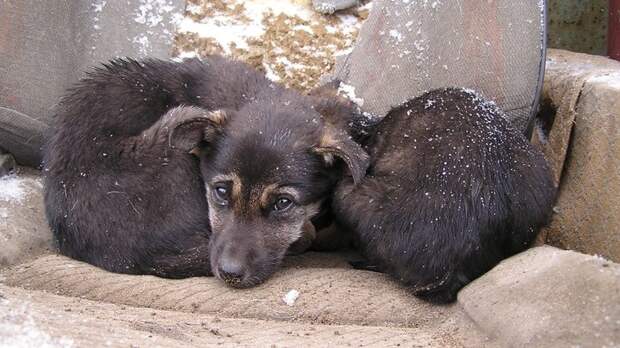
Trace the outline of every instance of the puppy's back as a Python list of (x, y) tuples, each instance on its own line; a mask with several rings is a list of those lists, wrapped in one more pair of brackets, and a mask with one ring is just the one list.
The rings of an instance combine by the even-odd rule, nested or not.
[(383, 269), (412, 286), (417, 294), (439, 302), (452, 301), (461, 287), (488, 270), (503, 258), (525, 249), (534, 239), (540, 227), (548, 221), (555, 191), (544, 159), (508, 121), (497, 107), (471, 92), (458, 89), (442, 89), (433, 91), (393, 109), (379, 125), (368, 146), (372, 159), (370, 174), (358, 188), (342, 188), (336, 199), (336, 205), (346, 223), (360, 235), (366, 254)]
[[(197, 160), (190, 155), (170, 147), (166, 138), (150, 136), (170, 132), (169, 123), (162, 123), (162, 116), (178, 105), (195, 105), (207, 110), (238, 107), (268, 86), (270, 82), (247, 65), (214, 56), (203, 61), (191, 60), (180, 63), (158, 60), (137, 61), (118, 59), (92, 71), (72, 89), (60, 103), (44, 149), (46, 214), (62, 253), (116, 272), (133, 273), (149, 273), (175, 277), (208, 273), (208, 269), (194, 259), (199, 253), (195, 250), (208, 242), (209, 224), (205, 197)], [(168, 116), (191, 117), (192, 110), (175, 112)], [(196, 255), (184, 255), (185, 261), (195, 263), (182, 266), (181, 254), (192, 249)]]

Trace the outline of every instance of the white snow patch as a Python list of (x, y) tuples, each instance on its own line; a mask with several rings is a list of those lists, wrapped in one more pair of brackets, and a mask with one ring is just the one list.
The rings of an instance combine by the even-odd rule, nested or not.
[(172, 59), (175, 61), (179, 62), (185, 59), (194, 58), (200, 58), (196, 52), (194, 51), (183, 51), (185, 52), (180, 52), (178, 56)]
[(606, 85), (609, 87), (620, 90), (620, 72), (615, 71), (617, 72), (611, 72), (606, 74), (598, 75), (592, 77), (588, 79), (588, 82), (593, 83), (601, 83)]
[(393, 29), (389, 31), (389, 35), (393, 38), (396, 39), (397, 42), (401, 42), (403, 39), (402, 34), (398, 31), (394, 29)]
[[(211, 37), (217, 40), (220, 45), (226, 50), (230, 50), (228, 46), (232, 41), (239, 47), (247, 48), (247, 43), (245, 42), (248, 38), (257, 37), (263, 34), (265, 30), (262, 21), (265, 15), (270, 12), (275, 15), (282, 14), (298, 17), (307, 20), (311, 18), (312, 12), (308, 9), (300, 5), (276, 0), (254, 0), (242, 2), (245, 9), (244, 14), (252, 20), (247, 23), (236, 20), (226, 16), (214, 16), (208, 17), (199, 22), (194, 21), (190, 18), (184, 18), (180, 25), (179, 30), (183, 32), (194, 32), (203, 37)], [(201, 11), (196, 7), (191, 7), (190, 10), (194, 13)], [(308, 26), (307, 30), (311, 31)]]
[(280, 56), (276, 58), (276, 62), (284, 65), (284, 66), (287, 71), (293, 69), (302, 69), (308, 67), (305, 65), (291, 62), (287, 57), (283, 56)]
[(352, 32), (356, 29), (360, 29), (363, 22), (359, 18), (349, 14), (339, 14), (337, 15), (341, 22), (337, 25), (339, 30), (344, 34), (348, 34)]
[(353, 47), (352, 46), (341, 50), (336, 51), (334, 54), (334, 56), (338, 57), (339, 56), (348, 55), (353, 51)]
[(314, 34), (314, 32), (310, 26), (306, 25), (297, 25), (293, 27), (292, 26), (292, 30), (303, 30), (309, 33), (310, 34)]
[(418, 51), (423, 51), (427, 50), (428, 46), (426, 45), (426, 41), (424, 40), (417, 40), (413, 42), (415, 47)]
[(179, 23), (179, 32), (192, 32), (197, 34), (201, 37), (213, 38), (222, 48), (226, 54), (231, 54), (231, 44), (234, 43), (237, 48), (248, 49), (247, 39), (258, 37), (264, 33), (265, 29), (261, 22), (256, 20), (246, 24), (230, 20), (230, 18), (219, 16), (214, 16), (203, 22), (196, 22), (189, 18), (185, 18)]
[(164, 15), (173, 11), (174, 7), (169, 0), (140, 0), (140, 5), (138, 8), (138, 13), (134, 19), (137, 23), (144, 24), (150, 27), (154, 27), (162, 23), (164, 19)]
[(265, 70), (265, 75), (268, 79), (272, 81), (277, 82), (281, 80), (279, 76), (274, 72), (268, 64), (263, 63), (263, 66)]
[(93, 2), (92, 6), (94, 12), (101, 12), (106, 5), (107, 1), (103, 0), (100, 0)]
[(132, 41), (133, 43), (138, 45), (138, 51), (141, 56), (147, 56), (151, 50), (151, 45), (149, 39), (146, 35), (142, 34), (139, 36), (134, 37)]
[[(96, 31), (101, 29), (101, 26), (98, 24), (99, 20), (99, 13), (102, 12), (107, 3), (105, 0), (96, 0), (91, 4), (94, 14), (93, 19), (94, 25), (93, 23), (93, 27)], [(95, 47), (92, 48), (95, 49)]]
[(298, 298), (300, 294), (301, 293), (297, 290), (293, 289), (284, 295), (283, 300), (288, 306), (293, 306)]
[(0, 178), (0, 201), (13, 202), (21, 202), (25, 198), (26, 192), (23, 180), (16, 175), (14, 174)]
[(201, 14), (202, 10), (202, 8), (198, 5), (191, 3), (187, 3), (186, 7), (186, 11), (192, 14), (198, 15)]
[[(228, 6), (233, 6), (237, 4), (243, 4), (245, 10), (244, 13), (246, 17), (252, 19), (248, 22), (239, 20), (226, 16), (219, 15), (206, 17), (200, 21), (195, 21), (187, 16), (178, 22), (178, 28), (179, 32), (190, 32), (195, 33), (202, 37), (214, 39), (222, 48), (225, 54), (230, 55), (231, 51), (231, 44), (234, 44), (237, 48), (248, 49), (247, 41), (253, 38), (257, 38), (264, 34), (265, 28), (262, 22), (265, 15), (269, 13), (276, 15), (282, 14), (290, 16), (296, 16), (304, 20), (310, 20), (314, 13), (308, 8), (300, 4), (285, 2), (278, 0), (250, 0), (248, 1), (239, 1), (231, 2)], [(187, 9), (192, 13), (200, 13), (201, 9), (195, 5)], [(312, 29), (308, 26), (299, 26), (292, 29), (302, 29), (312, 34)], [(339, 18), (348, 23), (349, 19), (344, 16)]]
[(67, 348), (75, 346), (73, 340), (65, 337), (56, 338), (51, 336), (47, 333), (39, 328), (32, 316), (28, 314), (29, 308), (25, 303), (16, 308), (8, 308), (9, 300), (0, 300), (0, 310), (0, 336), (3, 340), (0, 343), (0, 347), (23, 348), (37, 347), (38, 348)]
[[(299, 18), (309, 23), (291, 25), (290, 31), (303, 31), (315, 36), (313, 28), (315, 24), (323, 22), (322, 16), (318, 15), (306, 2), (300, 2), (273, 0), (228, 0), (224, 2), (226, 9), (215, 8), (207, 3), (206, 7), (189, 3), (185, 12), (195, 16), (180, 17), (176, 24), (177, 32), (194, 34), (199, 37), (209, 39), (222, 48), (222, 53), (229, 56), (238, 54), (234, 49), (248, 50), (255, 45), (253, 40), (260, 40), (272, 23), (262, 23), (268, 15), (282, 15)], [(324, 29), (329, 33), (343, 33), (342, 46), (331, 43), (320, 47), (309, 45), (305, 47), (300, 47), (302, 60), (296, 54), (277, 47), (272, 50), (276, 56), (263, 61), (263, 67), (269, 80), (280, 82), (296, 75), (291, 72), (301, 72), (305, 75), (308, 71), (321, 70), (322, 66), (306, 63), (305, 56), (322, 59), (351, 54), (356, 34), (364, 22), (352, 14), (335, 14), (339, 20), (332, 24), (323, 24)], [(176, 59), (196, 56), (198, 53), (193, 47), (187, 51), (181, 51)], [(284, 75), (281, 70), (276, 70), (274, 63), (285, 68)], [(369, 9), (373, 6), (369, 3), (362, 7)], [(205, 11), (209, 11), (210, 15), (206, 16)], [(288, 53), (292, 56), (284, 57)]]
[(340, 83), (340, 85), (338, 89), (338, 94), (339, 94), (346, 97), (354, 103), (360, 107), (362, 107), (364, 103), (364, 99), (360, 98), (357, 97), (355, 93), (355, 87), (344, 83)]
[(259, 22), (264, 14), (271, 11), (276, 15), (281, 14), (285, 14), (289, 16), (297, 16), (305, 20), (310, 20), (314, 12), (309, 8), (305, 6), (291, 2), (278, 0), (247, 0), (242, 2), (245, 7), (247, 16), (251, 18), (258, 18)]

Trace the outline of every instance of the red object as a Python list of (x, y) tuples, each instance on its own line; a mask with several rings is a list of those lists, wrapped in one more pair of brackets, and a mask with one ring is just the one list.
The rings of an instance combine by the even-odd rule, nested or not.
[(620, 0), (609, 0), (609, 15), (608, 38), (608, 54), (610, 58), (615, 59), (620, 61)]

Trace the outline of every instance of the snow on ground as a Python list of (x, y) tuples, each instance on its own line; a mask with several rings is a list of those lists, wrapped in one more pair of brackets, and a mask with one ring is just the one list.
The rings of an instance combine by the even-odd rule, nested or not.
[[(10, 205), (17, 204), (22, 204), (31, 192), (35, 189), (39, 189), (43, 187), (42, 179), (20, 175), (18, 171), (18, 174), (12, 174), (0, 177), (0, 203), (8, 202)], [(0, 222), (8, 216), (7, 210), (0, 207)]]
[(29, 307), (27, 303), (22, 303), (16, 306), (10, 306), (8, 300), (0, 299), (0, 348), (28, 348), (32, 347), (45, 348), (67, 348), (75, 346), (72, 340), (64, 337), (58, 338), (52, 337), (40, 328), (29, 313)]
[(289, 306), (293, 306), (298, 298), (300, 294), (300, 293), (298, 290), (292, 289), (283, 297), (283, 301)]
[(338, 89), (338, 93), (343, 96), (346, 97), (354, 103), (360, 107), (362, 107), (364, 102), (364, 99), (357, 97), (355, 93), (355, 87), (341, 82)]
[(592, 77), (588, 79), (588, 82), (593, 83), (601, 83), (606, 85), (612, 88), (620, 90), (620, 73), (616, 72), (609, 72), (611, 73), (597, 75)]
[(230, 56), (244, 61), (265, 72), (270, 79), (283, 82), (287, 86), (307, 90), (316, 86), (321, 76), (331, 70), (337, 56), (349, 53), (363, 21), (367, 16), (372, 3), (329, 16), (322, 15), (312, 11), (310, 0), (189, 0), (184, 17), (180, 22), (176, 39), (176, 54), (178, 58), (198, 57), (216, 53)]
[(5, 201), (7, 202), (12, 201), (21, 202), (25, 197), (26, 191), (23, 180), (13, 173), (12, 175), (5, 176), (0, 178), (0, 201)]

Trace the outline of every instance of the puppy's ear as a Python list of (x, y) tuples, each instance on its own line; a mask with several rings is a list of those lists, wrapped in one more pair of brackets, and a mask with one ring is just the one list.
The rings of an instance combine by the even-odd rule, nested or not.
[(359, 183), (363, 178), (370, 163), (369, 156), (358, 143), (355, 142), (349, 135), (344, 132), (335, 130), (332, 126), (328, 126), (323, 133), (319, 144), (314, 148), (314, 152), (322, 156), (327, 165), (332, 165), (336, 157), (341, 159), (347, 166), (353, 178), (354, 183)]
[(373, 117), (369, 114), (362, 111), (361, 107), (338, 93), (338, 89), (341, 83), (338, 79), (316, 88), (308, 95), (313, 98), (314, 105), (314, 109), (322, 115), (327, 122), (338, 128), (347, 130), (348, 134), (352, 135), (355, 141), (359, 143), (364, 144), (368, 141), (371, 134), (373, 133), (381, 118)]
[(172, 130), (169, 134), (168, 142), (170, 146), (188, 152), (195, 149), (204, 142), (212, 142), (221, 131), (226, 122), (227, 118), (226, 112), (222, 110), (210, 111), (194, 107), (180, 107), (170, 111), (175, 113), (172, 118), (170, 126)]
[(354, 116), (356, 114), (360, 112), (359, 108), (349, 100), (338, 94), (338, 88), (340, 81), (336, 80), (329, 83), (313, 89), (309, 94), (313, 101), (314, 109), (324, 117), (330, 123), (346, 129), (348, 123)]

